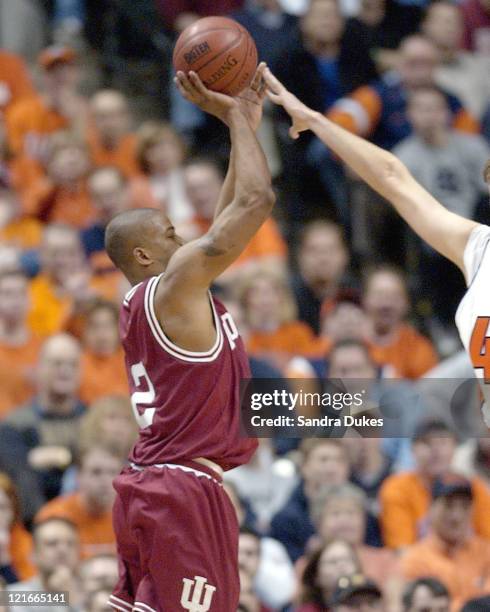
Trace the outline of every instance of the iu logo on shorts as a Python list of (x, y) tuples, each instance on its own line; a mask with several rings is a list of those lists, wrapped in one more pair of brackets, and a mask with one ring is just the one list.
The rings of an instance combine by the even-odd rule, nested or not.
[[(184, 584), (182, 593), (181, 602), (182, 607), (190, 612), (209, 612), (212, 600), (216, 587), (208, 584), (206, 578), (199, 576), (195, 576), (193, 580), (186, 578), (182, 579)], [(204, 591), (204, 598), (203, 595), (203, 589)]]

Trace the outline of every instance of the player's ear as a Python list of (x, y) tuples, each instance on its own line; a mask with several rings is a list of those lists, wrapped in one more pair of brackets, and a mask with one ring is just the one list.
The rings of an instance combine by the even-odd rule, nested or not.
[(135, 259), (138, 264), (144, 266), (148, 266), (152, 264), (154, 260), (150, 256), (148, 252), (142, 247), (137, 247), (133, 249), (133, 255)]

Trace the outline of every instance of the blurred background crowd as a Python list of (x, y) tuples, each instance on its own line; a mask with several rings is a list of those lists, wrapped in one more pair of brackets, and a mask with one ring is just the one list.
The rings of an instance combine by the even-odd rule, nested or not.
[[(131, 207), (157, 207), (165, 210), (184, 239), (199, 237), (209, 228), (225, 172), (229, 144), (225, 127), (182, 100), (172, 83), (171, 54), (177, 34), (199, 16), (229, 14), (249, 29), (262, 57), (297, 97), (343, 126), (396, 153), (418, 180), (448, 208), (486, 223), (490, 218), (483, 168), (490, 155), (490, 1), (481, 0), (169, 0), (0, 0), (0, 583), (9, 590), (69, 590), (73, 611), (102, 612), (118, 574), (111, 520), (112, 480), (122, 467), (138, 432), (129, 399), (118, 329), (118, 305), (129, 288), (104, 251), (104, 228), (114, 214)], [(453, 320), (465, 284), (459, 272), (415, 237), (381, 200), (309, 133), (294, 142), (287, 137), (288, 117), (268, 106), (259, 134), (272, 168), (278, 199), (274, 217), (267, 221), (236, 263), (219, 280), (215, 289), (237, 322), (248, 349), (254, 378), (282, 378), (285, 385), (318, 385), (328, 377), (363, 379), (375, 406), (379, 381), (397, 378), (396, 401), (404, 417), (404, 435), (370, 439), (353, 429), (344, 439), (263, 439), (251, 463), (226, 475), (226, 485), (241, 523), (240, 548), (241, 612), (372, 612), (466, 612), (490, 610), (490, 441), (486, 432), (468, 437), (451, 416), (452, 385), (439, 384), (438, 409), (431, 417), (412, 398), (424, 380), (469, 379), (473, 371), (459, 344)]]

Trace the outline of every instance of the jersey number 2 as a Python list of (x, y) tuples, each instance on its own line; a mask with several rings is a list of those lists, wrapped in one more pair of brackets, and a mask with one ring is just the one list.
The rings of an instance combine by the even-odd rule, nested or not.
[(490, 383), (490, 336), (487, 334), (490, 321), (490, 317), (486, 316), (481, 316), (477, 318), (471, 337), (469, 350), (474, 369), (483, 369), (483, 377), (486, 383)]
[(144, 428), (148, 427), (152, 424), (156, 408), (154, 407), (148, 407), (141, 414), (137, 407), (150, 406), (155, 400), (155, 392), (154, 387), (150, 379), (143, 363), (139, 362), (131, 367), (131, 372), (135, 386), (139, 387), (142, 381), (146, 381), (147, 391), (136, 391), (131, 396), (131, 402), (135, 418), (140, 428)]

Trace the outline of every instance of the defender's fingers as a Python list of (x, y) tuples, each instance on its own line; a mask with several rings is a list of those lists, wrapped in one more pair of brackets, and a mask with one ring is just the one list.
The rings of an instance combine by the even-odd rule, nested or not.
[(284, 86), (282, 84), (272, 73), (268, 67), (266, 67), (263, 73), (263, 77), (266, 82), (268, 86), (274, 93), (278, 94), (285, 90)]
[(253, 90), (257, 92), (263, 80), (263, 73), (266, 67), (266, 63), (265, 62), (261, 62), (258, 66), (255, 73), (252, 81), (250, 87)]

